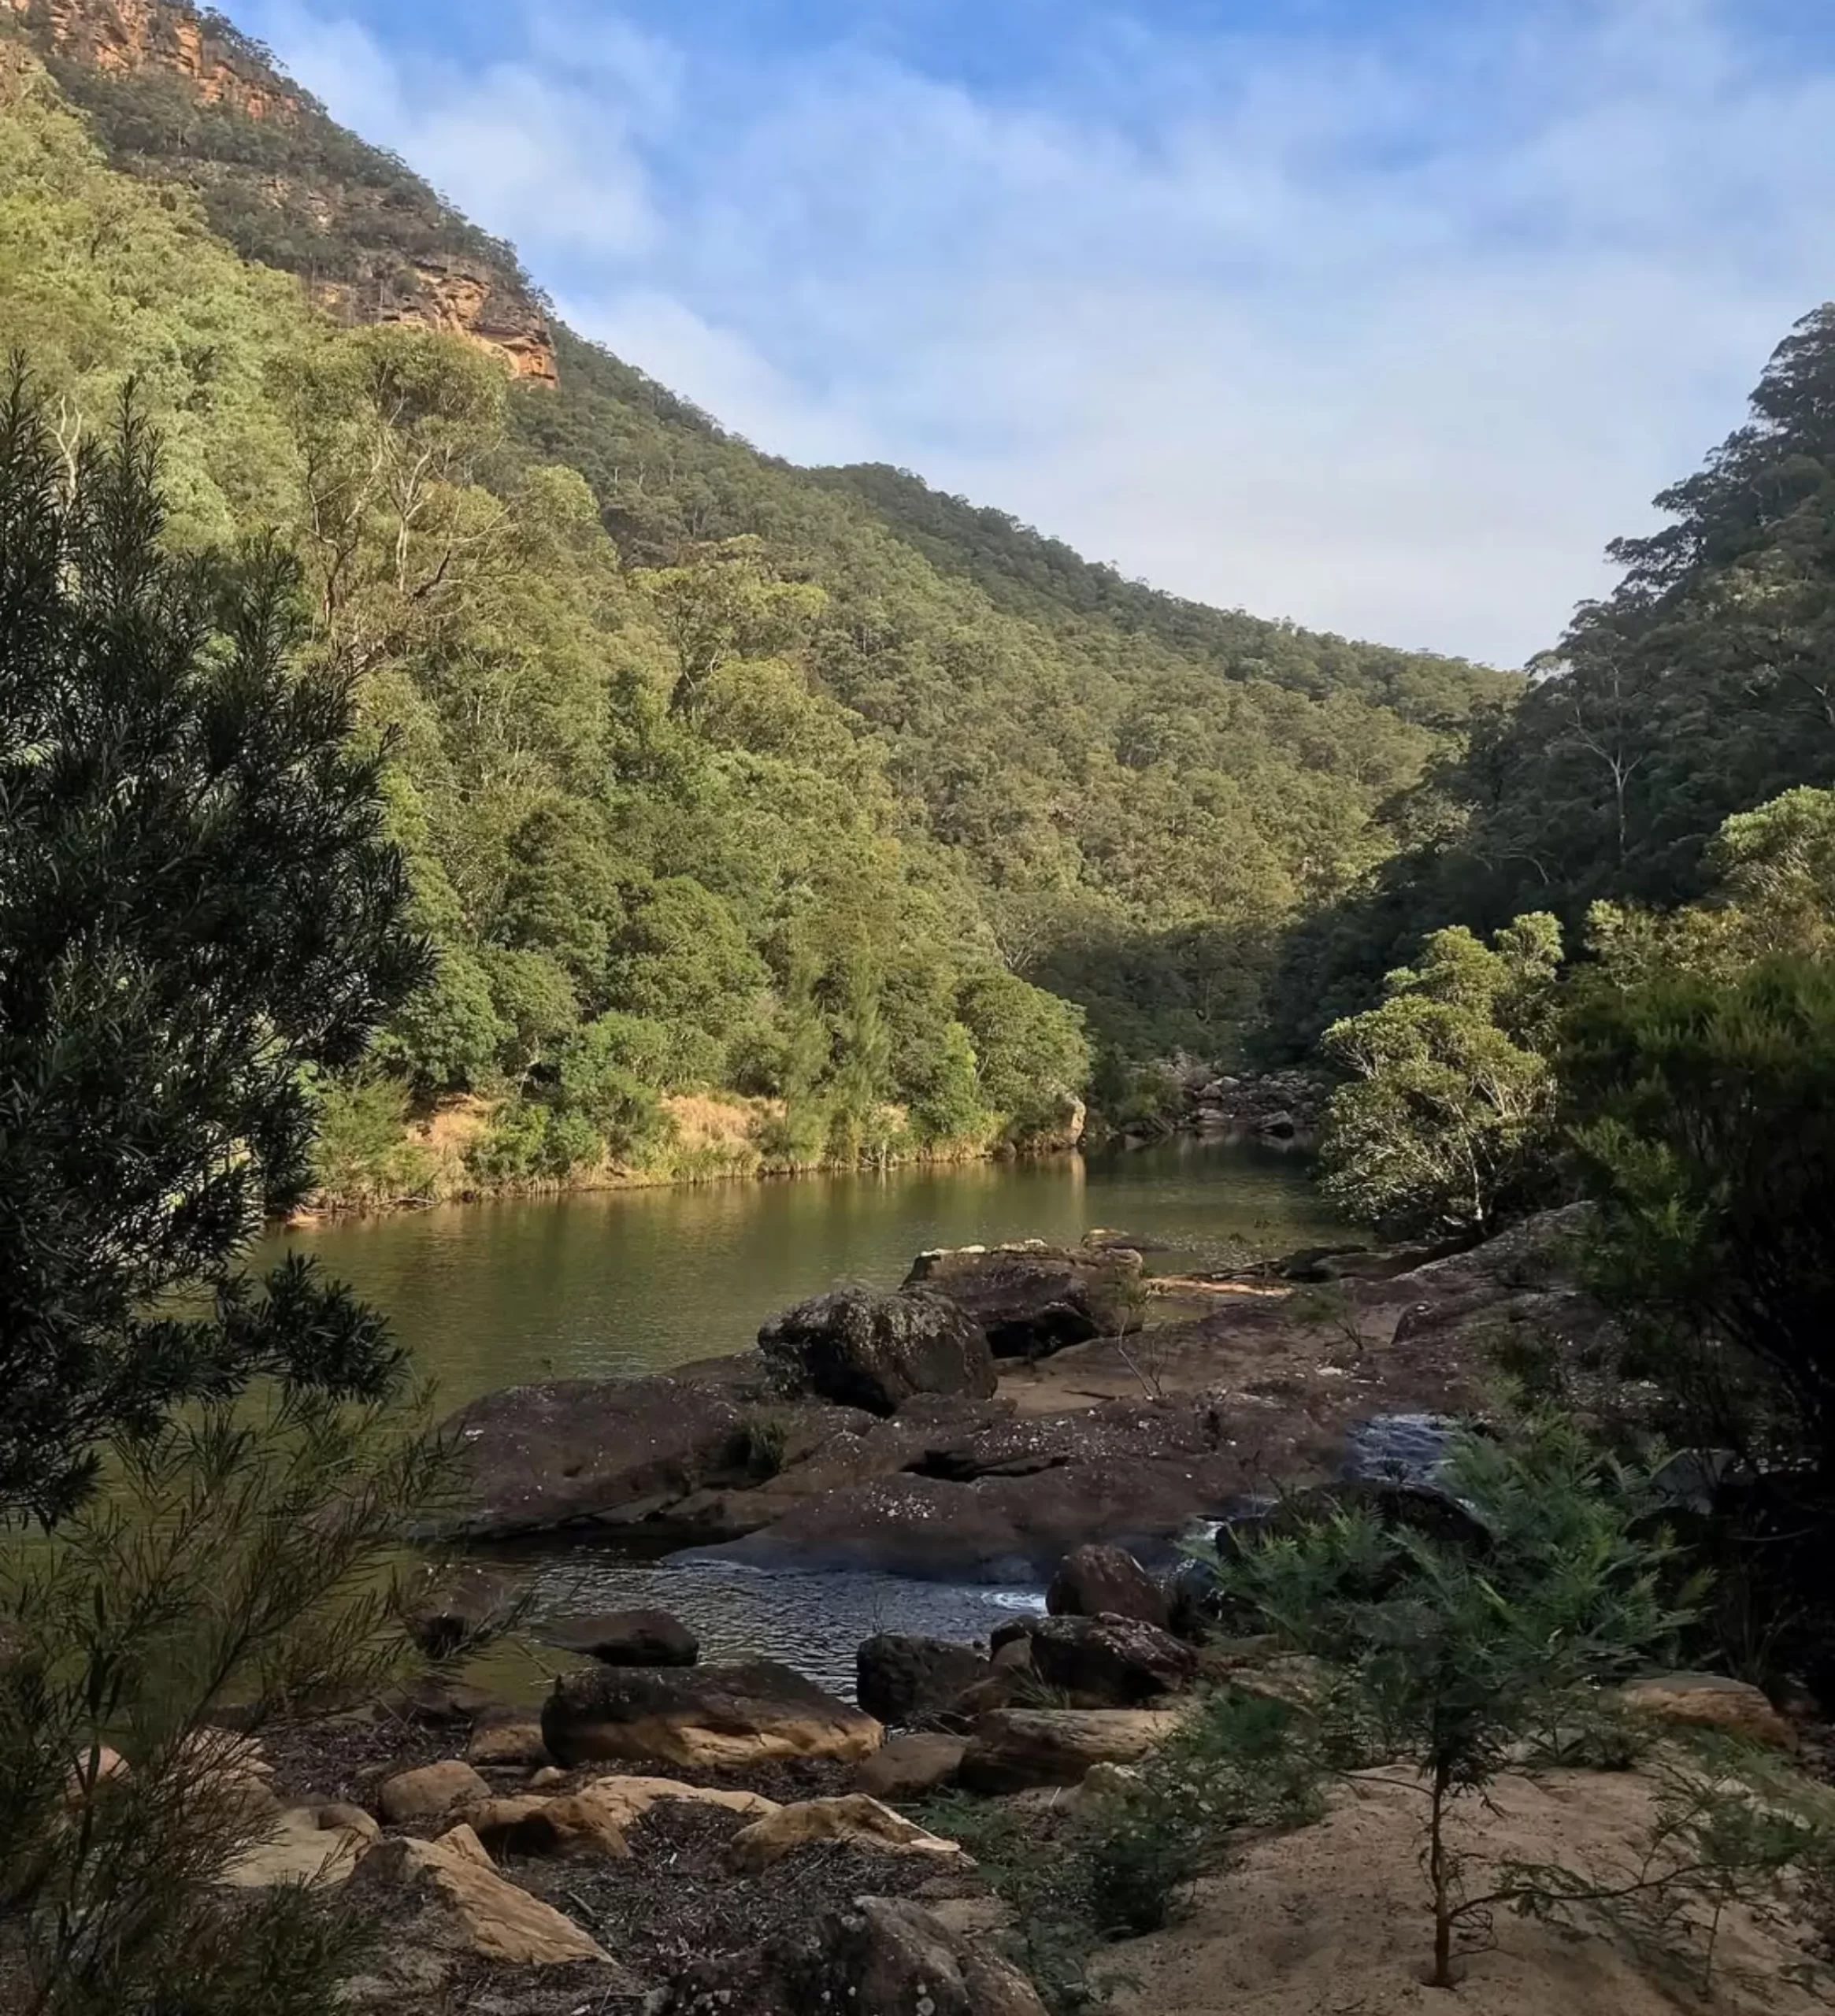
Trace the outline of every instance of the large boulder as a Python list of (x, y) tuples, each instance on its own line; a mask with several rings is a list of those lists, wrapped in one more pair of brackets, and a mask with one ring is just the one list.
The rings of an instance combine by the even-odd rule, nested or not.
[(1144, 1308), (1140, 1288), (1144, 1264), (1140, 1254), (1129, 1250), (1073, 1250), (1030, 1242), (1001, 1247), (936, 1250), (918, 1256), (903, 1284), (906, 1290), (923, 1288), (947, 1296), (983, 1329), (995, 1357), (1035, 1358), (1097, 1337), (1121, 1336), (1141, 1328)]
[(1723, 1676), (1696, 1673), (1674, 1673), (1633, 1680), (1622, 1689), (1619, 1696), (1627, 1708), (1641, 1717), (1684, 1728), (1711, 1729), (1763, 1747), (1789, 1751), (1796, 1750), (1800, 1740), (1792, 1724), (1757, 1686)]
[(1077, 1784), (1097, 1763), (1135, 1764), (1172, 1736), (1184, 1718), (1177, 1710), (1095, 1710), (1006, 1709), (987, 1714), (978, 1722), (958, 1767), (958, 1781), (966, 1791), (997, 1796), (1038, 1787)]
[(634, 1380), (566, 1380), (518, 1387), (484, 1395), (450, 1419), (443, 1432), (458, 1469), (462, 1509), (445, 1524), (450, 1532), (472, 1538), (504, 1538), (570, 1526), (628, 1526), (656, 1517), (693, 1491), (715, 1480), (743, 1482), (745, 1407), (721, 1392), (664, 1377)]
[(602, 1667), (560, 1678), (543, 1707), (541, 1726), (547, 1750), (565, 1768), (593, 1761), (658, 1760), (697, 1770), (743, 1769), (780, 1758), (830, 1758), (858, 1762), (878, 1747), (883, 1733), (880, 1722), (787, 1667), (768, 1660), (738, 1665), (680, 1669)]
[(911, 1732), (892, 1737), (860, 1766), (854, 1781), (858, 1790), (877, 1799), (897, 1801), (920, 1799), (952, 1784), (967, 1745), (964, 1738), (941, 1733)]
[(1492, 1537), (1481, 1520), (1460, 1500), (1433, 1484), (1362, 1477), (1292, 1492), (1263, 1508), (1224, 1525), (1217, 1534), (1218, 1552), (1227, 1558), (1266, 1539), (1291, 1536), (1348, 1511), (1363, 1514), (1388, 1532), (1413, 1533), (1440, 1545), (1480, 1555), (1488, 1551)]
[(699, 1646), (695, 1633), (670, 1614), (661, 1610), (641, 1610), (551, 1620), (543, 1625), (539, 1635), (546, 1644), (612, 1665), (691, 1666), (699, 1660)]
[(876, 1425), (874, 1416), (829, 1403), (788, 1402), (740, 1384), (658, 1376), (632, 1380), (568, 1380), (510, 1388), (484, 1396), (454, 1415), (441, 1431), (458, 1470), (459, 1508), (434, 1527), (447, 1538), (502, 1539), (565, 1528), (608, 1529), (687, 1544), (719, 1536), (721, 1523), (743, 1531), (771, 1518), (769, 1508), (747, 1517), (732, 1506), (760, 1484), (805, 1462), (835, 1440)]
[(892, 1415), (904, 1402), (918, 1395), (961, 1395), (989, 1400), (996, 1391), (997, 1378), (987, 1339), (979, 1325), (951, 1299), (921, 1289), (889, 1295), (858, 1287), (845, 1287), (799, 1305), (773, 1318), (758, 1332), (758, 1346), (782, 1392), (795, 1396), (812, 1396), (881, 1415)]
[(1188, 1688), (1197, 1673), (1198, 1658), (1192, 1647), (1156, 1625), (1119, 1616), (1088, 1618), (1062, 1616), (1036, 1620), (1030, 1632), (1031, 1667), (1040, 1681), (1069, 1697), (1079, 1707), (1132, 1708), (1156, 1703)]
[(1090, 1544), (1073, 1550), (1060, 1565), (1046, 1592), (1047, 1611), (1054, 1615), (1078, 1617), (1127, 1617), (1163, 1629), (1169, 1625), (1169, 1606), (1162, 1586), (1125, 1549), (1110, 1544)]
[(760, 1956), (756, 1977), (736, 1992), (729, 1960), (708, 1961), (683, 1971), (662, 1999), (659, 2016), (703, 2016), (742, 2006), (749, 2016), (810, 2016), (815, 2011), (858, 2012), (858, 2016), (1046, 2016), (1045, 2007), (1026, 1979), (994, 1951), (988, 1940), (954, 1930), (921, 1906), (905, 1898), (861, 1897), (846, 1909), (817, 1918), (806, 1929), (778, 1941)]
[(630, 1992), (636, 1984), (612, 1969), (610, 1957), (583, 1929), (551, 1907), (499, 1875), (474, 1832), (462, 1825), (435, 1841), (404, 1837), (379, 1842), (366, 1852), (345, 1888), (356, 1909), (370, 1907), (390, 1923), (389, 1963), (407, 1957), (433, 1958), (452, 1968), (474, 1961), (536, 1968), (595, 1962), (607, 1970), (599, 1986), (601, 1995)]
[(903, 1726), (934, 1725), (948, 1715), (965, 1694), (993, 1674), (991, 1662), (973, 1647), (948, 1640), (882, 1632), (862, 1643), (856, 1655), (856, 1697), (862, 1708), (884, 1724)]
[(959, 1844), (928, 1832), (869, 1796), (858, 1793), (791, 1803), (739, 1830), (728, 1846), (731, 1866), (743, 1873), (758, 1874), (799, 1848), (817, 1844), (836, 1844), (877, 1852), (925, 1855), (961, 1862), (965, 1854)]

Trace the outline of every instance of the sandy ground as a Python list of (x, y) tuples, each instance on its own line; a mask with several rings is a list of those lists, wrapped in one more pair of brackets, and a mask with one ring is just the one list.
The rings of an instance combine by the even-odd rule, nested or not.
[[(1122, 2016), (1660, 2016), (1711, 2010), (1721, 2016), (1829, 2016), (1831, 2002), (1784, 1982), (1784, 1970), (1807, 1957), (1810, 1940), (1730, 1912), (1722, 1929), (1711, 2000), (1666, 1985), (1619, 1947), (1500, 1914), (1491, 1949), (1470, 1955), (1462, 1983), (1452, 1994), (1426, 1987), (1419, 1977), (1432, 1944), (1418, 1855), (1422, 1798), (1411, 1788), (1365, 1782), (1322, 1824), (1253, 1847), (1239, 1867), (1203, 1885), (1193, 1915), (1166, 1932), (1115, 1948), (1116, 1974), (1130, 1980), (1114, 2004)], [(1507, 1778), (1494, 1788), (1489, 1810), (1474, 1804), (1461, 1830), (1470, 1888), (1482, 1885), (1487, 1855), (1606, 1866), (1631, 1859), (1650, 1813), (1650, 1787), (1634, 1774), (1557, 1773), (1540, 1779)]]

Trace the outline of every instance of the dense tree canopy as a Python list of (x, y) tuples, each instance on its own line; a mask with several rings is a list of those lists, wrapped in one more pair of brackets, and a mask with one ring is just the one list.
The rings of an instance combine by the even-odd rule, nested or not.
[(1728, 817), (1835, 773), (1835, 306), (1806, 317), (1779, 347), (1753, 397), (1752, 417), (1693, 475), (1656, 500), (1670, 522), (1652, 536), (1619, 542), (1611, 553), (1624, 572), (1611, 595), (1583, 607), (1515, 710), (1481, 724), (1465, 754), (1438, 763), (1391, 817), (1404, 847), (1347, 900), (1305, 925), (1290, 949), (1273, 1003), (1277, 1037), (1299, 1043), (1335, 1011), (1362, 1004), (1385, 971), (1427, 928), (1457, 921), (1491, 929), (1527, 907), (1551, 909), (1572, 927), (1599, 899), (1666, 907), (1699, 896), (1715, 869), (1708, 847)]
[[(668, 1099), (742, 1092), (775, 1114), (780, 1158), (937, 1149), (1058, 1127), (1103, 1051), (1118, 1069), (1181, 1046), (1225, 1058), (1236, 1049), (1282, 932), (1373, 869), (1387, 844), (1374, 813), (1458, 747), (1462, 717), (1509, 683), (1477, 670), (1159, 598), (1007, 521), (874, 472), (803, 472), (762, 455), (604, 351), (558, 332), (561, 387), (512, 384), (489, 351), (401, 324), (343, 329), (315, 312), (313, 284), (389, 261), (475, 258), (520, 287), (513, 264), (399, 167), (335, 128), (315, 106), (265, 121), (193, 101), (174, 77), (58, 69), (83, 119), (39, 65), (8, 44), (0, 249), (0, 339), (28, 347), (70, 440), (94, 428), (130, 372), (169, 438), (170, 536), (181, 548), (272, 526), (299, 561), (315, 611), (314, 658), (351, 689), (411, 876), (413, 921), (442, 953), (436, 979), (384, 1032), (366, 1079), (328, 1091), (327, 1132), (350, 1149), (457, 1098), (497, 1115), (473, 1163), (495, 1180), (555, 1180), (602, 1156), (670, 1154)], [(581, 1091), (617, 1069), (615, 1099)], [(418, 1187), (405, 1164), (381, 1188)]]

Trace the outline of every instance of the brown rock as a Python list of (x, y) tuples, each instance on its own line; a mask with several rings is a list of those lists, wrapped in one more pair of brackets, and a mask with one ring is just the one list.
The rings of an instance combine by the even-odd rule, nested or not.
[(620, 1775), (599, 1778), (582, 1787), (576, 1796), (583, 1803), (589, 1803), (611, 1825), (626, 1830), (658, 1802), (672, 1801), (712, 1807), (752, 1820), (766, 1818), (778, 1810), (777, 1802), (753, 1792), (699, 1787), (669, 1779)]
[(699, 1658), (699, 1644), (695, 1633), (673, 1616), (659, 1610), (639, 1610), (553, 1621), (543, 1625), (540, 1634), (544, 1643), (614, 1665), (693, 1666)]
[(873, 1851), (929, 1855), (960, 1861), (965, 1858), (960, 1844), (930, 1833), (869, 1796), (858, 1793), (782, 1806), (777, 1811), (747, 1826), (733, 1836), (727, 1851), (733, 1867), (744, 1873), (757, 1874), (798, 1848), (819, 1843), (838, 1843)]
[[(574, 1527), (630, 1531), (691, 1543), (749, 1530), (774, 1516), (769, 1507), (749, 1513), (745, 1504), (759, 1481), (752, 1438), (758, 1409), (736, 1385), (654, 1376), (650, 1378), (560, 1380), (507, 1389), (484, 1396), (450, 1419), (442, 1432), (454, 1452), (464, 1506), (437, 1526), (448, 1537), (501, 1538)], [(870, 1415), (807, 1402), (783, 1406), (773, 1418), (784, 1432), (784, 1466), (801, 1464), (841, 1432), (874, 1425)]]
[(410, 1581), (402, 1598), (401, 1614), (403, 1626), (413, 1642), (432, 1659), (447, 1659), (486, 1640), (513, 1623), (520, 1607), (520, 1586), (512, 1577), (475, 1562), (426, 1567)]
[(1622, 1688), (1620, 1697), (1626, 1706), (1640, 1715), (1681, 1725), (1715, 1729), (1765, 1747), (1795, 1751), (1800, 1741), (1796, 1729), (1756, 1686), (1722, 1676), (1691, 1673), (1678, 1673), (1635, 1680)]
[(874, 1799), (892, 1801), (918, 1799), (952, 1784), (967, 1746), (965, 1738), (933, 1733), (908, 1733), (892, 1738), (859, 1766), (854, 1781), (858, 1790)]
[(499, 1697), (485, 1689), (463, 1681), (430, 1674), (388, 1690), (376, 1704), (380, 1714), (430, 1728), (464, 1728), (488, 1719), (508, 1721), (517, 1719), (517, 1712)]
[(366, 1844), (380, 1837), (380, 1829), (374, 1817), (361, 1807), (345, 1803), (327, 1803), (313, 1809), (320, 1829), (329, 1830), (343, 1830), (356, 1835)]
[(384, 1818), (396, 1824), (438, 1818), (458, 1805), (490, 1798), (491, 1787), (469, 1764), (451, 1758), (396, 1774), (382, 1783), (377, 1799)]
[(971, 1647), (938, 1639), (883, 1632), (862, 1643), (856, 1654), (856, 1696), (861, 1707), (884, 1725), (921, 1725), (949, 1718), (964, 1695), (992, 1675), (991, 1662)]
[(493, 1856), (506, 1853), (532, 1856), (596, 1856), (628, 1860), (631, 1853), (623, 1833), (603, 1806), (578, 1795), (554, 1797), (525, 1795), (510, 1798), (488, 1799), (465, 1806), (458, 1815)]
[(834, 1492), (797, 1506), (773, 1524), (721, 1551), (725, 1558), (768, 1567), (782, 1564), (940, 1578), (1013, 1581), (1048, 1575), (1068, 1549), (1092, 1538), (1114, 1538), (1135, 1543), (1175, 1540), (1197, 1518), (1218, 1514), (1243, 1488), (1243, 1473), (1235, 1457), (1163, 1455), (1051, 1462), (1023, 1473), (985, 1475), (966, 1483), (909, 1473)]
[(733, 1666), (677, 1670), (607, 1667), (562, 1678), (543, 1710), (542, 1725), (547, 1750), (565, 1766), (595, 1760), (654, 1759), (702, 1770), (740, 1769), (777, 1758), (827, 1757), (858, 1762), (878, 1747), (883, 1732), (878, 1721), (838, 1699), (789, 1668), (766, 1660)]
[(221, 1880), (227, 1888), (259, 1888), (287, 1884), (341, 1884), (348, 1878), (376, 1833), (376, 1823), (366, 1814), (361, 1816), (368, 1831), (353, 1826), (324, 1825), (324, 1810), (302, 1807), (282, 1812), (267, 1826), (262, 1835), (228, 1864)]
[(378, 1843), (363, 1856), (350, 1882), (350, 1892), (398, 1900), (410, 1899), (420, 1907), (409, 1934), (413, 1943), (456, 1959), (476, 1959), (497, 1964), (539, 1967), (590, 1961), (609, 1964), (609, 1956), (579, 1925), (498, 1873), (474, 1833), (462, 1825), (433, 1842), (399, 1837)]
[(930, 2016), (1046, 2016), (1044, 2005), (1025, 1978), (1000, 1958), (985, 1939), (973, 1940), (952, 1932), (924, 1907), (905, 1899), (862, 1898), (850, 1910), (821, 1921), (816, 1936), (820, 1958), (800, 1976), (803, 1999), (790, 2002), (791, 2008), (858, 2010), (862, 2016), (928, 2010)]
[(914, 1262), (903, 1286), (929, 1288), (954, 1301), (983, 1329), (995, 1358), (1036, 1358), (1100, 1336), (1114, 1336), (1140, 1329), (1143, 1318), (1138, 1288), (1144, 1264), (1138, 1251), (1068, 1250), (1030, 1242), (992, 1248), (974, 1247), (926, 1252)]
[(476, 1767), (538, 1767), (550, 1762), (539, 1722), (531, 1720), (488, 1724), (475, 1729), (465, 1751), (465, 1761)]
[(917, 1395), (964, 1395), (985, 1400), (995, 1396), (997, 1377), (985, 1334), (953, 1300), (920, 1289), (890, 1295), (850, 1286), (799, 1305), (767, 1322), (758, 1333), (758, 1347), (782, 1392), (810, 1395), (888, 1416)]
[(1189, 1687), (1198, 1669), (1194, 1649), (1161, 1628), (1125, 1617), (1060, 1617), (1037, 1620), (1030, 1636), (1031, 1666), (1040, 1681), (1069, 1695), (1081, 1707), (1129, 1708), (1148, 1705)]
[(958, 1781), (968, 1791), (999, 1795), (1040, 1786), (1076, 1784), (1098, 1762), (1133, 1764), (1173, 1735), (1183, 1719), (1178, 1711), (1032, 1710), (1006, 1709), (986, 1715), (977, 1724), (958, 1770)]
[(1047, 1590), (1047, 1606), (1051, 1614), (1089, 1617), (1107, 1615), (1132, 1618), (1165, 1629), (1170, 1622), (1166, 1595), (1158, 1583), (1126, 1549), (1112, 1544), (1090, 1544), (1073, 1550), (1062, 1561)]

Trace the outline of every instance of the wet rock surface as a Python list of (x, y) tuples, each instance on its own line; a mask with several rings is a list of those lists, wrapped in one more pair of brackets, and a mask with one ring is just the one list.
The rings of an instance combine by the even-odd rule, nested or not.
[(546, 1644), (612, 1665), (684, 1666), (695, 1665), (700, 1655), (696, 1636), (678, 1619), (665, 1611), (639, 1610), (551, 1620), (543, 1625), (539, 1635)]

